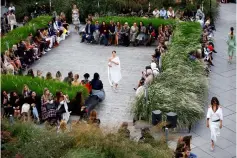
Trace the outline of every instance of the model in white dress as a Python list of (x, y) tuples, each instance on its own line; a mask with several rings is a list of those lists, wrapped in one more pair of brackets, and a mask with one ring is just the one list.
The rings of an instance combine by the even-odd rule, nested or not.
[(120, 61), (118, 56), (116, 56), (116, 51), (114, 51), (112, 52), (112, 56), (109, 60), (108, 67), (108, 76), (109, 82), (112, 88), (114, 85), (116, 90), (118, 85), (118, 84), (122, 77), (121, 74), (121, 66)]
[(207, 114), (207, 127), (210, 128), (211, 134), (211, 150), (214, 150), (214, 146), (217, 140), (217, 136), (220, 136), (220, 130), (222, 127), (223, 116), (222, 109), (217, 98), (215, 97), (213, 97), (211, 101), (211, 106), (209, 106)]

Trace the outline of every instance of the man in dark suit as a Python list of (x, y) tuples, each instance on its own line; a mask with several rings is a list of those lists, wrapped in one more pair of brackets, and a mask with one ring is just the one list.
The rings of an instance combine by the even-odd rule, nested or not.
[(89, 20), (87, 20), (87, 23), (85, 28), (85, 32), (83, 33), (81, 43), (85, 41), (86, 40), (89, 42), (91, 42), (93, 39), (94, 25), (90, 23), (92, 22)]

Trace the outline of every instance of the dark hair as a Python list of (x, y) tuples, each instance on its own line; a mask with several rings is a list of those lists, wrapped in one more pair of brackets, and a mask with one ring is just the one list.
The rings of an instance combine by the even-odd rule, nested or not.
[(74, 74), (70, 71), (68, 74), (69, 77)]
[(60, 71), (58, 71), (57, 70), (56, 77), (61, 77), (62, 75)]
[(82, 94), (81, 92), (77, 92), (75, 98), (77, 100), (81, 100)]
[(60, 91), (57, 91), (56, 94), (56, 99), (58, 102), (61, 96), (62, 96)]
[(183, 141), (189, 149), (190, 151), (191, 146), (190, 148), (192, 136), (184, 136), (183, 139)]
[(200, 9), (200, 5), (197, 5), (197, 9)]
[(116, 51), (114, 50), (111, 52), (116, 54)]
[(218, 101), (217, 97), (212, 97), (211, 101), (211, 105), (213, 105), (215, 102), (219, 107), (219, 99)]
[(93, 80), (99, 80), (99, 74), (98, 73), (94, 73), (94, 77)]
[(27, 73), (27, 77), (28, 76), (34, 77), (34, 73), (32, 69), (29, 69)]
[(233, 34), (234, 28), (232, 26), (230, 29), (231, 31), (230, 36), (231, 34), (231, 40), (233, 38), (234, 32)]
[(84, 76), (85, 79), (87, 79), (91, 76), (87, 73), (85, 73)]

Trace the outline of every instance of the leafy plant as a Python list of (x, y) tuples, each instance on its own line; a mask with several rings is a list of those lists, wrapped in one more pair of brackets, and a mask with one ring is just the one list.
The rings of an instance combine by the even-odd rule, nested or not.
[(10, 48), (15, 44), (19, 43), (21, 40), (25, 40), (30, 33), (35, 34), (37, 29), (43, 28), (47, 26), (48, 22), (50, 21), (52, 17), (50, 16), (41, 16), (34, 19), (33, 19), (28, 23), (24, 26), (23, 27), (19, 27), (6, 34), (6, 35), (1, 38), (1, 50), (2, 54), (5, 50), (8, 50), (8, 46)]
[(65, 94), (69, 94), (68, 95), (71, 99), (75, 97), (75, 96), (78, 91), (82, 92), (82, 93), (85, 99), (88, 95), (88, 92), (86, 88), (84, 86), (80, 86), (76, 87), (70, 86), (66, 83), (53, 81), (54, 80), (45, 80), (38, 78), (33, 78), (26, 76), (7, 75), (3, 75), (2, 74), (1, 79), (2, 90), (5, 90), (9, 92), (14, 91), (15, 91), (21, 94), (22, 93), (22, 89), (24, 85), (25, 84), (29, 86), (29, 88), (37, 93), (37, 95), (42, 95), (43, 93), (44, 88), (48, 88), (53, 95), (54, 93), (55, 95), (56, 91), (61, 91)]
[(163, 57), (162, 64), (162, 68), (163, 72), (157, 77), (152, 85), (148, 89), (148, 101), (146, 105), (145, 105), (143, 97), (139, 98), (135, 101), (133, 111), (137, 116), (141, 116), (147, 120), (151, 120), (151, 112), (154, 110), (160, 110), (164, 113), (173, 112), (177, 113), (178, 117), (178, 121), (180, 126), (187, 126), (197, 121), (203, 117), (204, 111), (204, 102), (207, 90), (207, 81), (203, 74), (203, 68), (202, 63), (197, 61), (193, 62), (189, 60), (188, 53), (201, 47), (199, 42), (201, 31), (200, 24), (196, 23), (190, 23), (184, 22), (177, 24), (172, 41), (167, 53)]

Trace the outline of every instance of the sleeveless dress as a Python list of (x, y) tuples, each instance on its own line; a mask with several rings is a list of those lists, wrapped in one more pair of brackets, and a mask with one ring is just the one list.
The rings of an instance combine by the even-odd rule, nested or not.
[(72, 21), (74, 25), (79, 25), (80, 23), (79, 18), (79, 14), (78, 9), (73, 9), (72, 12)]

